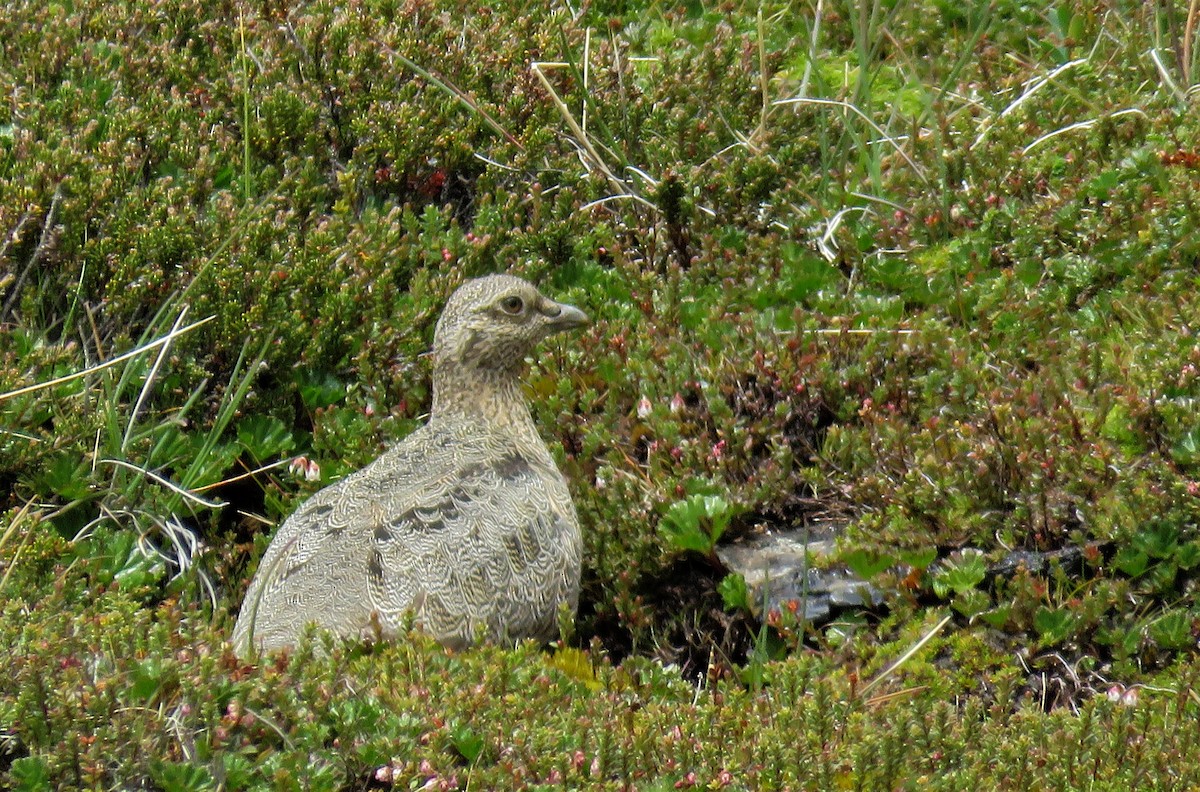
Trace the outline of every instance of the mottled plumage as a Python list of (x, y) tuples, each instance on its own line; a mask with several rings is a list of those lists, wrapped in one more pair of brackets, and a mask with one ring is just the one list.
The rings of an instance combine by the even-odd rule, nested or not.
[(264, 556), (249, 589), (232, 640), (237, 652), (293, 646), (309, 622), (343, 636), (390, 637), (403, 630), (410, 612), (416, 625), (448, 646), (471, 644), (480, 629), (490, 640), (548, 639), (556, 635), (558, 605), (577, 606), (582, 540), (566, 483), (532, 421), (518, 381), (526, 358), (538, 342), (553, 333), (585, 325), (588, 317), (576, 308), (546, 299), (528, 282), (509, 276), (490, 276), (465, 283), (451, 297), (436, 327), (433, 355), (433, 401), (429, 422), (363, 469), (316, 493), (283, 523)]

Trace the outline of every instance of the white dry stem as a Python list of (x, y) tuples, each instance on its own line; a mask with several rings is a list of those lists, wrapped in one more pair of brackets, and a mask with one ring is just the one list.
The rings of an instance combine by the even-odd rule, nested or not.
[[(1088, 61), (1081, 58), (1063, 64), (1047, 74), (1033, 79), (1026, 83), (1026, 88), (1018, 97), (996, 116), (994, 120), (1003, 119), (1017, 110), (1040, 90), (1048, 85), (1063, 73)], [(984, 122), (982, 130), (971, 145), (969, 150), (975, 150), (986, 138), (995, 122)]]
[(787, 99), (778, 100), (773, 104), (782, 105), (801, 104), (819, 106), (837, 107), (848, 110), (856, 115), (871, 127), (880, 137), (880, 141), (887, 142), (909, 165), (913, 171), (924, 181), (928, 181), (925, 170), (906, 153), (896, 137), (888, 134), (880, 126), (853, 104), (845, 101), (798, 96)]
[(178, 485), (173, 482), (146, 469), (122, 460), (107, 458), (99, 460), (99, 462), (122, 467), (140, 474), (169, 489), (187, 500), (206, 508), (215, 509), (223, 508), (225, 504), (206, 500), (196, 495), (192, 492)]
[(155, 361), (146, 377), (138, 398), (131, 412), (124, 436), (120, 448), (122, 452), (127, 448), (138, 418), (155, 382), (159, 370), (175, 337), (188, 312), (189, 306), (185, 305), (174, 323), (165, 343), (161, 345)]
[(1153, 48), (1148, 51), (1149, 57), (1153, 62), (1162, 80), (1170, 91), (1178, 101), (1183, 102), (1187, 100), (1187, 93), (1179, 87), (1179, 86), (1171, 76), (1169, 71), (1162, 60), (1158, 48)]
[(859, 693), (860, 697), (865, 697), (870, 690), (877, 686), (897, 670), (940, 632), (945, 625), (951, 620), (952, 616), (947, 615), (899, 658), (864, 686)]
[(1037, 138), (1022, 150), (1022, 154), (1027, 154), (1041, 143), (1063, 134), (1080, 129), (1088, 129), (1096, 125), (1099, 121), (1133, 114), (1147, 117), (1142, 110), (1135, 108), (1128, 108), (1105, 115), (1100, 118), (1091, 119), (1074, 123), (1047, 133)]
[(123, 362), (143, 353), (170, 343), (174, 339), (195, 329), (213, 320), (216, 316), (211, 316), (186, 326), (172, 331), (163, 337), (134, 349), (105, 362), (74, 373), (0, 394), (0, 402), (30, 393), (63, 384), (113, 366)]

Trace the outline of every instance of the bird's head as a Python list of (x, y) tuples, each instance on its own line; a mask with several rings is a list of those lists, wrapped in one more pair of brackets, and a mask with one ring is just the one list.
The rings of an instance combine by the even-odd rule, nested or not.
[(453, 365), (500, 372), (517, 370), (541, 340), (555, 333), (589, 324), (588, 315), (573, 306), (556, 302), (542, 295), (534, 286), (523, 279), (507, 275), (492, 275), (465, 282), (452, 294), (437, 324), (434, 341), (435, 366)]

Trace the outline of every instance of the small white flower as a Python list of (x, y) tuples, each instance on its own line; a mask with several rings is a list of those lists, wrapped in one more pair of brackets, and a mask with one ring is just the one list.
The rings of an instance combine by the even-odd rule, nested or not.
[(297, 456), (291, 462), (288, 469), (290, 474), (297, 477), (303, 477), (306, 481), (313, 482), (320, 480), (320, 468), (318, 463), (303, 456)]

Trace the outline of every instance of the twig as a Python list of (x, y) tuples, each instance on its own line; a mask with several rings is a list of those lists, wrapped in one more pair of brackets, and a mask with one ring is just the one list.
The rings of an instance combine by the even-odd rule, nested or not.
[[(0, 539), (0, 548), (2, 548), (16, 531), (18, 526), (26, 516), (34, 501), (30, 500), (21, 508), (13, 518), (4, 534)], [(0, 589), (4, 588), (13, 569), (25, 546), (33, 537), (34, 531), (25, 531), (20, 547), (16, 551), (5, 572), (3, 577), (0, 581)]]
[(294, 461), (295, 457), (288, 457), (273, 463), (246, 472), (230, 478), (199, 487), (194, 488), (192, 491), (198, 493), (233, 483), (282, 466), (289, 465)]
[(1163, 81), (1170, 90), (1180, 102), (1186, 101), (1186, 94), (1176, 83), (1171, 77), (1169, 71), (1163, 63), (1157, 49), (1152, 48), (1148, 53)]

